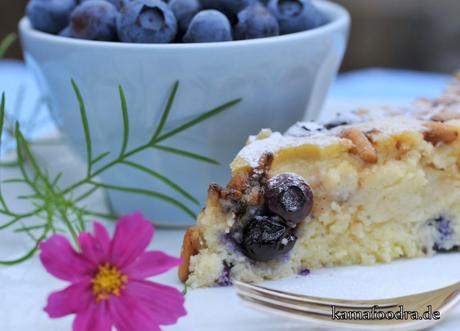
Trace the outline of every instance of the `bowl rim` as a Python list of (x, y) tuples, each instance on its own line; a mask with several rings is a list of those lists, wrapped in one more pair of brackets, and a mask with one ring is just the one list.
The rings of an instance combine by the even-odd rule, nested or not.
[(321, 12), (327, 14), (331, 19), (327, 24), (310, 30), (272, 37), (246, 40), (240, 40), (225, 42), (195, 43), (176, 43), (160, 44), (150, 43), (146, 44), (136, 43), (129, 43), (106, 41), (98, 41), (70, 38), (51, 34), (34, 29), (31, 24), (28, 18), (24, 16), (19, 22), (18, 28), (21, 35), (26, 35), (30, 37), (44, 42), (61, 43), (69, 46), (73, 45), (90, 46), (96, 47), (101, 46), (119, 49), (194, 49), (217, 48), (222, 48), (238, 46), (242, 47), (286, 42), (302, 40), (328, 34), (349, 27), (351, 20), (349, 12), (342, 6), (327, 0), (315, 0), (314, 2)]

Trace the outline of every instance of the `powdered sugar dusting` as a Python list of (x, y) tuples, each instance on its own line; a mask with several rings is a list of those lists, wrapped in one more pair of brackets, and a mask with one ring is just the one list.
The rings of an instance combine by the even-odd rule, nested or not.
[(340, 142), (340, 138), (330, 134), (317, 134), (306, 137), (296, 137), (283, 135), (278, 132), (273, 133), (267, 138), (260, 140), (255, 140), (243, 148), (240, 152), (237, 157), (242, 159), (252, 167), (256, 167), (260, 159), (264, 154), (269, 153), (275, 154), (280, 150), (286, 148), (292, 148), (310, 144), (320, 146), (325, 146)]
[(340, 136), (344, 129), (355, 128), (364, 132), (374, 132), (372, 139), (379, 140), (398, 133), (407, 132), (422, 132), (426, 130), (424, 124), (439, 114), (447, 112), (460, 115), (460, 80), (456, 79), (447, 89), (443, 96), (434, 100), (422, 99), (406, 107), (378, 107), (370, 109), (360, 109), (345, 115), (337, 113), (337, 118), (330, 123), (322, 124), (311, 122), (299, 122), (289, 128), (284, 135), (278, 132), (273, 133), (267, 129), (262, 130), (258, 136), (253, 136), (248, 141), (248, 145), (243, 148), (236, 158), (242, 160), (252, 167), (256, 166), (263, 155), (267, 153), (275, 154), (281, 150), (307, 145), (314, 145), (321, 149), (334, 144), (347, 143)]

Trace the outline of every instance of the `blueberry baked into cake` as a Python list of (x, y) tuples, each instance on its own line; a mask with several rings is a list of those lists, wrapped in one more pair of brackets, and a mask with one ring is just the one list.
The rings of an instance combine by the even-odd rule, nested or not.
[(456, 78), (441, 98), (434, 100), (420, 100), (407, 109), (387, 108), (369, 110), (361, 109), (351, 115), (328, 124), (298, 123), (283, 134), (265, 129), (250, 139), (231, 164), (232, 178), (226, 188), (210, 185), (207, 206), (201, 213), (196, 225), (188, 229), (185, 236), (182, 251), (183, 264), (179, 271), (180, 279), (192, 287), (220, 286), (230, 285), (233, 279), (251, 282), (275, 279), (321, 267), (344, 265), (385, 263), (403, 257), (412, 258), (457, 249), (460, 244), (460, 78)]

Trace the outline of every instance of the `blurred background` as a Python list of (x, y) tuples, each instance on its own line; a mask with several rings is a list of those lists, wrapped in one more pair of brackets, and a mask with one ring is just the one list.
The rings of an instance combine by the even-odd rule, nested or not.
[[(450, 73), (460, 68), (460, 0), (334, 0), (348, 8), (352, 15), (353, 25), (349, 48), (341, 71), (370, 67), (387, 67), (442, 72)], [(0, 37), (12, 31), (16, 31), (17, 22), (23, 14), (27, 0), (0, 0)], [(8, 55), (12, 57), (20, 58), (21, 52), (17, 43)]]

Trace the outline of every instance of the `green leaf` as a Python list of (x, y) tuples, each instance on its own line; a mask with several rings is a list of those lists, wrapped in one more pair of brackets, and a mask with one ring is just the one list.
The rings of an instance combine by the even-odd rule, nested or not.
[(16, 142), (16, 152), (17, 156), (18, 164), (21, 174), (24, 179), (26, 183), (33, 187), (32, 183), (25, 167), (25, 162), (22, 147), (22, 143), (21, 138), (19, 134), (19, 123), (17, 123), (16, 128), (16, 132), (15, 136)]
[(78, 246), (79, 246), (78, 237), (77, 231), (76, 231), (68, 217), (66, 209), (60, 208), (59, 213), (63, 222), (66, 226), (70, 233), (73, 239), (74, 243)]
[[(31, 240), (37, 242), (38, 239), (35, 237), (32, 231), (32, 230), (26, 228), (23, 222), (19, 222), (21, 223), (21, 226), (23, 230), (22, 232), (26, 234)], [(17, 231), (12, 231), (15, 232)]]
[(138, 194), (143, 195), (161, 200), (166, 202), (177, 207), (182, 210), (187, 214), (194, 219), (196, 219), (196, 216), (194, 212), (181, 202), (173, 198), (161, 193), (153, 191), (142, 189), (126, 187), (101, 183), (92, 182), (93, 184), (106, 189), (110, 190), (114, 190), (122, 192)]
[(103, 153), (102, 153), (92, 161), (93, 166), (94, 165), (101, 161), (101, 160), (105, 158), (109, 155), (110, 155), (110, 152), (105, 152)]
[(44, 232), (36, 242), (33, 248), (24, 255), (21, 257), (17, 259), (8, 261), (0, 261), (0, 265), (5, 265), (9, 266), (19, 264), (29, 259), (34, 256), (34, 255), (38, 250), (40, 242), (45, 239), (47, 235), (48, 229), (44, 229), (46, 230)]
[(29, 226), (27, 227), (23, 226), (20, 228), (14, 230), (14, 232), (18, 233), (23, 232), (34, 230), (42, 229), (46, 227), (48, 225), (44, 224), (40, 224), (42, 225), (35, 225)]
[(129, 125), (129, 120), (128, 109), (125, 94), (123, 89), (121, 85), (119, 85), (119, 91), (121, 106), (123, 118), (123, 140), (121, 149), (120, 154), (120, 158), (124, 156), (125, 155), (129, 140), (129, 134), (130, 130)]
[(165, 109), (163, 113), (158, 126), (153, 136), (151, 141), (154, 141), (161, 133), (166, 123), (175, 100), (176, 95), (179, 87), (179, 81), (176, 81), (171, 92)]
[(217, 165), (221, 164), (219, 162), (213, 159), (190, 152), (183, 150), (171, 147), (158, 145), (153, 145), (152, 148), (161, 150), (170, 153), (189, 158), (198, 160), (204, 162), (216, 165)]
[(133, 162), (127, 161), (123, 161), (123, 164), (132, 167), (153, 177), (161, 181), (189, 200), (193, 203), (197, 205), (199, 205), (199, 201), (186, 191), (177, 184), (171, 180), (157, 172), (153, 170)]
[(0, 230), (6, 229), (7, 228), (13, 225), (22, 220), (36, 215), (39, 211), (38, 209), (35, 210), (29, 213), (23, 214), (10, 214), (10, 216), (14, 216), (14, 218), (10, 221), (4, 224), (0, 225)]
[(16, 40), (16, 34), (12, 33), (8, 35), (1, 41), (0, 42), (0, 59), (3, 58), (6, 52)]
[(32, 194), (30, 195), (21, 195), (17, 196), (17, 199), (22, 200), (41, 200), (44, 198), (40, 195), (36, 194)]
[(14, 184), (23, 183), (27, 183), (27, 181), (23, 179), (15, 178), (17, 179), (11, 179), (3, 180), (2, 183), (7, 184)]
[(61, 173), (60, 171), (58, 174), (52, 182), (51, 184), (53, 187), (57, 186), (59, 182), (63, 175), (62, 171)]
[(5, 105), (6, 101), (5, 94), (3, 91), (1, 98), (0, 109), (0, 145), (1, 147), (2, 139), (2, 134), (4, 129), (5, 111)]
[(5, 168), (14, 168), (18, 167), (19, 164), (18, 164), (17, 160), (14, 160), (10, 161), (0, 162), (0, 167)]
[(16, 123), (16, 128), (15, 132), (16, 134), (17, 140), (22, 148), (22, 149), (31, 165), (32, 166), (35, 173), (38, 177), (43, 177), (43, 176), (34, 156), (31, 151), (30, 146), (22, 133), (22, 132), (20, 128), (19, 122)]
[(92, 216), (94, 217), (98, 217), (109, 220), (117, 220), (118, 218), (116, 215), (112, 214), (105, 213), (92, 211), (90, 210), (82, 209), (82, 212), (86, 215)]
[(8, 261), (0, 261), (0, 265), (10, 266), (19, 264), (28, 260), (32, 257), (34, 256), (38, 249), (38, 244), (35, 246), (28, 252), (23, 256), (17, 259)]
[(240, 103), (242, 99), (235, 99), (218, 107), (211, 110), (180, 126), (160, 136), (152, 141), (152, 143), (157, 143), (167, 139), (198, 124), (203, 122), (231, 108)]
[(74, 201), (76, 203), (84, 200), (90, 196), (94, 193), (100, 188), (96, 186), (94, 187), (77, 197)]
[[(2, 95), (0, 105), (0, 150), (1, 152), (1, 146), (3, 130), (5, 113), (5, 95), (3, 92)], [(4, 210), (9, 211), (9, 209), (4, 199), (1, 187), (0, 185), (0, 204)], [(1, 157), (1, 153), (0, 152), (0, 157)]]
[(87, 153), (87, 175), (89, 176), (92, 171), (92, 143), (91, 136), (87, 114), (86, 107), (83, 98), (79, 89), (75, 81), (72, 78), (71, 82), (79, 104), (80, 109), (80, 113), (83, 126), (86, 145)]

